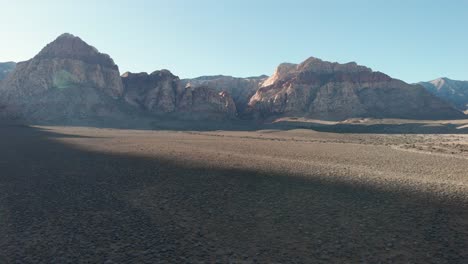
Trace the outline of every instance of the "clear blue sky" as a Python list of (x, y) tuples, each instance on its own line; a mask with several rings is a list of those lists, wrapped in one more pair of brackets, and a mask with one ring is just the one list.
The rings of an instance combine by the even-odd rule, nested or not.
[(22, 0), (0, 0), (0, 61), (19, 61), (31, 58), (46, 44), (62, 33), (67, 32), (77, 35), (103, 52), (111, 55), (122, 71), (152, 71), (165, 68), (182, 77), (219, 74), (239, 76), (250, 76), (271, 73), (280, 62), (300, 62), (311, 56), (333, 61), (344, 62), (354, 61), (408, 82), (434, 79), (443, 76), (455, 79), (468, 80), (468, 0), (437, 1), (425, 0), (366, 0), (319, 1), (307, 0), (197, 0), (109, 1), (83, 0), (79, 1), (57, 0), (26, 1)]

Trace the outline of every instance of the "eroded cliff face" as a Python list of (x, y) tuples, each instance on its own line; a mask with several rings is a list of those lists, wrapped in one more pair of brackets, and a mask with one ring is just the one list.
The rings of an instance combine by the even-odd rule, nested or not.
[(230, 94), (224, 91), (220, 92), (212, 88), (203, 86), (194, 88), (189, 86), (185, 88), (180, 96), (180, 100), (178, 104), (177, 110), (183, 117), (193, 119), (232, 119), (236, 117), (236, 106)]
[(28, 61), (18, 63), (15, 69), (2, 83), (0, 90), (3, 108), (2, 115), (28, 120), (60, 120), (113, 115), (117, 108), (113, 101), (117, 99), (122, 95), (123, 87), (118, 68), (108, 55), (100, 53), (93, 47), (87, 44), (81, 39), (70, 34), (63, 34), (43, 49), (35, 57)]
[(249, 101), (249, 112), (255, 116), (265, 117), (286, 115), (303, 116), (322, 119), (339, 120), (356, 117), (427, 119), (441, 119), (464, 118), (463, 114), (437, 98), (428, 93), (420, 86), (410, 85), (379, 72), (374, 72), (369, 68), (352, 63), (341, 64), (328, 62), (312, 57), (298, 65), (290, 64), (284, 64), (280, 65), (273, 76), (264, 82), (262, 86)]
[(179, 78), (171, 73), (167, 70), (163, 70), (159, 71), (156, 71), (150, 74), (144, 73), (131, 73), (127, 72), (122, 75), (122, 80), (125, 88), (124, 91), (124, 97), (125, 101), (133, 106), (150, 113), (157, 114), (170, 113), (176, 111), (177, 96), (178, 92), (177, 91), (179, 83)]
[(228, 76), (219, 75), (217, 76), (204, 76), (196, 78), (190, 79), (186, 79), (182, 80), (183, 84), (194, 88), (199, 87), (208, 87), (213, 89), (219, 92), (226, 92), (230, 94), (232, 98), (235, 103), (238, 113), (241, 114), (244, 112), (248, 105), (249, 100), (256, 92), (259, 88), (262, 83), (267, 79), (267, 76), (263, 76), (244, 78), (239, 78)]
[(220, 92), (213, 88), (205, 86), (198, 86), (194, 87), (182, 81), (167, 70), (160, 70), (150, 74), (144, 73), (126, 73), (121, 76), (124, 84), (124, 95), (125, 101), (141, 110), (152, 114), (159, 117), (172, 117), (186, 119), (211, 119), (215, 120), (224, 119), (231, 119), (236, 117), (236, 107), (232, 98), (228, 92)]

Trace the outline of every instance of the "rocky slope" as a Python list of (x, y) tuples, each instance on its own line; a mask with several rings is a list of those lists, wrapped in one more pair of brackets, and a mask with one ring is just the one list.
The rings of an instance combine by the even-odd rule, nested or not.
[(0, 88), (2, 109), (1, 114), (11, 118), (18, 118), (30, 121), (63, 122), (78, 119), (90, 119), (98, 117), (109, 118), (122, 114), (118, 108), (117, 99), (122, 95), (123, 89), (118, 67), (108, 55), (100, 53), (93, 47), (87, 44), (81, 39), (70, 34), (63, 34), (44, 48), (33, 58), (27, 61), (18, 63), (15, 69), (2, 83)]
[(312, 57), (298, 65), (292, 64), (281, 64), (273, 75), (264, 82), (262, 86), (250, 100), (248, 110), (252, 115), (261, 117), (282, 116), (305, 116), (314, 118), (338, 120), (356, 117), (425, 119), (452, 119), (465, 117), (462, 113), (429, 93), (420, 85), (410, 85), (402, 81), (394, 79), (380, 72), (374, 72), (369, 68), (358, 65), (354, 62), (343, 64), (328, 62)]
[(468, 81), (462, 81), (452, 80), (448, 78), (440, 78), (435, 80), (427, 82), (422, 82), (418, 83), (426, 88), (429, 92), (442, 99), (452, 104), (459, 109), (463, 111), (468, 111)]
[(236, 105), (238, 113), (243, 113), (247, 106), (250, 99), (256, 92), (260, 86), (267, 78), (267, 76), (263, 76), (244, 78), (238, 78), (230, 76), (216, 75), (218, 76), (204, 76), (196, 78), (190, 79), (186, 79), (182, 80), (183, 84), (194, 88), (202, 86), (212, 88), (220, 92), (228, 92), (232, 97)]
[(127, 103), (143, 111), (159, 117), (173, 117), (185, 119), (231, 119), (236, 117), (236, 107), (232, 98), (228, 92), (222, 91), (203, 85), (193, 87), (183, 82), (176, 76), (166, 69), (149, 74), (145, 73), (123, 73), (122, 78), (124, 85), (124, 98)]
[(5, 63), (0, 63), (0, 81), (4, 79), (11, 71), (13, 71), (16, 66), (16, 63), (14, 62), (3, 62)]

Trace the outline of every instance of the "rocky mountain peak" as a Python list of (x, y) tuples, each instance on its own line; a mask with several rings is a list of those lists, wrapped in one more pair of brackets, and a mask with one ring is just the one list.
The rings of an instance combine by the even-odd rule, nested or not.
[(440, 89), (444, 87), (447, 83), (451, 82), (453, 81), (446, 77), (443, 77), (430, 81), (431, 85), (432, 84), (437, 88), (435, 89)]
[(78, 37), (68, 34), (63, 34), (45, 46), (37, 55), (30, 60), (18, 63), (13, 71), (2, 81), (0, 89), (2, 96), (1, 100), (4, 106), (4, 111), (0, 114), (9, 118), (18, 118), (36, 122), (60, 122), (64, 120), (87, 120), (118, 116), (122, 113), (118, 108), (117, 100), (122, 96), (123, 86), (117, 65), (108, 55), (100, 53), (97, 49), (89, 45)]
[(101, 53), (94, 47), (88, 44), (80, 38), (68, 33), (64, 33), (58, 37), (52, 42), (46, 45), (35, 57), (37, 59), (53, 59), (57, 58), (66, 59), (73, 59), (82, 61), (91, 64), (97, 64), (108, 67), (117, 68), (117, 67), (112, 59), (109, 55)]
[(457, 91), (458, 89), (462, 90), (466, 89), (466, 85), (468, 81), (454, 80), (447, 77), (441, 77), (428, 82), (421, 82), (418, 84), (428, 84), (434, 86), (433, 88), (436, 88), (437, 90), (457, 87)]
[(101, 53), (95, 48), (82, 40), (82, 39), (71, 34), (66, 33), (61, 35), (44, 47), (36, 56), (29, 60), (24, 62), (18, 63), (15, 69), (3, 82), (3, 88), (7, 90), (10, 96), (21, 98), (27, 95), (38, 95), (54, 89), (64, 90), (69, 88), (86, 86), (87, 87), (95, 88), (114, 98), (120, 97), (123, 90), (123, 86), (117, 66), (109, 55)]
[(264, 87), (269, 86), (273, 84), (277, 81), (284, 78), (289, 74), (292, 72), (297, 70), (297, 64), (289, 63), (281, 63), (276, 69), (274, 73), (262, 83), (262, 87)]
[(446, 77), (442, 77), (428, 82), (420, 82), (419, 84), (423, 86), (428, 91), (438, 97), (450, 103), (455, 106), (462, 111), (466, 111), (468, 108), (468, 81), (453, 80)]
[(150, 75), (154, 77), (166, 78), (179, 79), (179, 77), (178, 77), (168, 70), (166, 69), (161, 69), (163, 70), (158, 70), (151, 73)]
[(310, 57), (299, 64), (287, 63), (283, 63), (278, 66), (275, 71), (274, 74), (262, 83), (262, 87), (266, 87), (272, 85), (277, 82), (281, 80), (291, 79), (295, 76), (300, 75), (304, 76), (315, 75), (320, 75), (340, 73), (350, 74), (359, 73), (372, 73), (371, 69), (367, 67), (359, 65), (355, 62), (351, 62), (342, 64), (336, 62), (332, 62), (324, 61), (318, 58), (314, 57)]
[(373, 72), (370, 68), (363, 66), (358, 65), (356, 62), (352, 62), (341, 64), (336, 62), (332, 62), (324, 61), (315, 57), (311, 57), (306, 60), (297, 66), (297, 70), (300, 72), (312, 72), (322, 74), (329, 74), (337, 72), (355, 73), (360, 72)]

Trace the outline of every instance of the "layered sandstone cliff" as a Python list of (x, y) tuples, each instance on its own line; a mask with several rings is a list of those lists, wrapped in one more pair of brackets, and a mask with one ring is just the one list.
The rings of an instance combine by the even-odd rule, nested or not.
[(300, 64), (281, 64), (273, 76), (268, 79), (249, 101), (249, 112), (255, 116), (263, 117), (288, 115), (293, 116), (304, 116), (323, 119), (340, 120), (357, 117), (394, 118), (423, 119), (442, 119), (463, 118), (464, 114), (429, 93), (421, 86), (408, 84), (402, 81), (394, 79), (380, 72), (374, 72), (369, 68), (358, 65), (354, 62), (343, 64), (328, 62), (312, 57)]

